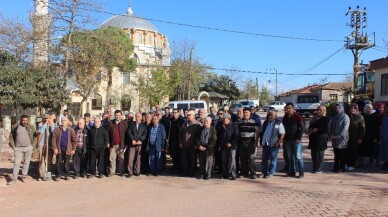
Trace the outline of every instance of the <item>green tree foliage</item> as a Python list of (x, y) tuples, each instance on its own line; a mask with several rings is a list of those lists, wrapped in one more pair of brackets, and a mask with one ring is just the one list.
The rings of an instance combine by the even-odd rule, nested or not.
[(207, 79), (203, 86), (201, 87), (201, 91), (213, 92), (217, 92), (218, 93), (229, 97), (229, 100), (236, 100), (240, 97), (240, 92), (236, 85), (235, 81), (234, 81), (228, 76), (223, 75), (219, 76), (219, 75), (213, 73), (209, 73), (207, 77)]
[(252, 80), (250, 79), (248, 79), (244, 81), (241, 89), (241, 93), (240, 98), (242, 99), (257, 98), (258, 94), (258, 91), (256, 83)]
[(184, 100), (193, 98), (197, 98), (197, 94), (198, 94), (201, 86), (205, 80), (205, 76), (207, 72), (207, 66), (203, 63), (200, 60), (195, 54), (195, 43), (184, 40), (173, 44), (172, 49), (172, 64), (170, 70), (170, 76), (175, 78), (179, 82), (174, 93), (171, 97), (173, 99), (180, 100)]
[(266, 105), (269, 101), (270, 95), (269, 88), (268, 90), (267, 86), (263, 85), (259, 93), (260, 99), (260, 105)]
[(121, 29), (110, 27), (104, 27), (95, 31), (89, 31), (85, 30), (72, 33), (72, 45), (66, 44), (68, 42), (67, 38), (64, 38), (63, 42), (71, 51), (71, 57), (69, 61), (69, 67), (70, 75), (81, 87), (81, 94), (85, 100), (88, 95), (97, 88), (97, 83), (100, 83), (102, 76), (102, 69), (106, 69), (107, 73), (106, 78), (108, 82), (107, 94), (106, 98), (108, 103), (111, 95), (112, 81), (112, 71), (117, 67), (120, 71), (129, 73), (136, 69), (136, 62), (134, 59), (130, 58), (133, 53), (134, 47), (127, 34)]
[(33, 68), (16, 66), (15, 64), (9, 64), (4, 66), (0, 66), (0, 101), (2, 104), (14, 107), (16, 110), (20, 107), (24, 108), (35, 108), (33, 107), (58, 109), (63, 104), (67, 102), (69, 94), (66, 92), (63, 78), (57, 76), (55, 73)]
[(153, 71), (148, 76), (140, 76), (137, 82), (133, 83), (136, 87), (139, 92), (140, 96), (141, 97), (149, 102), (150, 105), (158, 104), (166, 98), (174, 93), (179, 83), (177, 79), (180, 79), (175, 76), (170, 76), (166, 70), (162, 68), (158, 68)]

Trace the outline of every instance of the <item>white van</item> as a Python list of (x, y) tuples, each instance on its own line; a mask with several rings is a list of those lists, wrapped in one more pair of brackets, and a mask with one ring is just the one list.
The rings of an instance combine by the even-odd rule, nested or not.
[(205, 109), (205, 112), (208, 113), (208, 107), (206, 101), (202, 100), (188, 100), (186, 101), (171, 101), (164, 105), (163, 108), (168, 107), (172, 110), (174, 108), (178, 108), (182, 110), (185, 109), (194, 108), (196, 113), (198, 113), (198, 110), (201, 108)]

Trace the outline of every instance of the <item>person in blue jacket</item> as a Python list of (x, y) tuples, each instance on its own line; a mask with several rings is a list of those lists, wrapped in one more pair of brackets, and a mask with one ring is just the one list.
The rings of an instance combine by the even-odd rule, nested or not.
[(149, 134), (148, 142), (146, 150), (148, 152), (149, 156), (149, 167), (152, 175), (157, 176), (159, 175), (162, 169), (163, 163), (163, 153), (165, 149), (166, 134), (165, 129), (163, 125), (159, 123), (159, 119), (157, 116), (153, 116), (152, 119), (152, 125), (149, 129), (148, 136)]

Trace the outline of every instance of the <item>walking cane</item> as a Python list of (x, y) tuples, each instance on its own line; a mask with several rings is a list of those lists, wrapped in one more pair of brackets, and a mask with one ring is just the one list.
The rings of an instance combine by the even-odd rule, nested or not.
[(50, 131), (48, 129), (50, 128), (47, 128), (46, 131), (46, 144), (47, 142), (46, 146), (45, 161), (45, 175), (44, 175), (47, 180), (52, 180), (52, 176), (51, 172), (48, 172), (48, 144), (49, 146), (48, 142), (49, 136)]

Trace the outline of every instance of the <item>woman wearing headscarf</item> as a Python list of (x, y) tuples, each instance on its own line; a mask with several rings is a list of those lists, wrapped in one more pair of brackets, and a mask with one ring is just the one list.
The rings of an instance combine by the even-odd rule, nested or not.
[(388, 170), (388, 128), (388, 105), (385, 109), (385, 115), (383, 116), (382, 123), (380, 129), (380, 143), (379, 156), (379, 160), (384, 162), (382, 169), (387, 170)]
[(197, 148), (199, 152), (199, 158), (201, 178), (208, 180), (211, 176), (213, 163), (214, 153), (214, 148), (216, 144), (217, 140), (217, 134), (216, 130), (212, 125), (211, 127), (212, 120), (209, 116), (204, 119), (204, 126), (201, 127), (200, 132), (198, 135), (196, 143), (197, 143)]
[(376, 112), (374, 113), (373, 114), (376, 120), (376, 129), (377, 127), (376, 134), (376, 139), (374, 145), (374, 147), (372, 153), (372, 157), (375, 161), (375, 165), (378, 166), (379, 166), (379, 159), (378, 161), (379, 156), (380, 138), (380, 131), (384, 117), (385, 109), (385, 105), (382, 103), (378, 103)]
[(372, 152), (375, 145), (374, 144), (377, 140), (377, 132), (379, 129), (377, 125), (376, 118), (372, 113), (373, 107), (371, 104), (366, 104), (364, 107), (364, 111), (362, 115), (364, 119), (365, 125), (365, 135), (363, 140), (358, 150), (358, 155), (356, 167), (360, 168), (365, 167), (366, 167), (368, 162), (365, 162), (365, 160), (372, 160)]
[(346, 153), (347, 143), (349, 139), (349, 123), (350, 121), (348, 115), (345, 114), (343, 105), (338, 103), (335, 107), (335, 114), (331, 122), (330, 133), (330, 137), (332, 140), (332, 144), (334, 151), (334, 163), (333, 172), (345, 172), (345, 167)]
[(364, 138), (365, 132), (365, 122), (363, 117), (359, 112), (358, 105), (353, 103), (350, 106), (350, 116), (349, 135), (349, 139), (347, 149), (347, 166), (348, 171), (353, 171), (354, 169), (357, 158), (358, 149), (360, 145), (361, 145)]
[(309, 143), (308, 148), (311, 149), (311, 155), (313, 164), (313, 168), (312, 173), (318, 174), (322, 172), (322, 167), (324, 159), (324, 153), (327, 148), (327, 144), (329, 137), (330, 118), (326, 116), (326, 106), (319, 106), (317, 109), (317, 114), (311, 119), (309, 127)]

